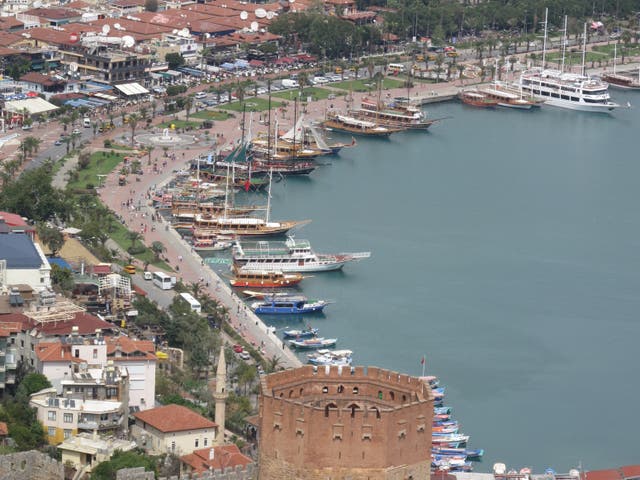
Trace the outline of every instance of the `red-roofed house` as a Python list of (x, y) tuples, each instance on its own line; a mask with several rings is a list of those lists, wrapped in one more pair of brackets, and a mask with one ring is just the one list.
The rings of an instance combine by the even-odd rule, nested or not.
[(127, 369), (129, 376), (129, 406), (145, 410), (154, 407), (155, 391), (155, 382), (157, 359), (153, 342), (133, 340), (126, 336), (106, 337), (107, 359), (113, 361), (116, 366)]
[(619, 469), (621, 473), (624, 480), (635, 480), (640, 478), (640, 465), (632, 465), (628, 466), (624, 466)]
[(19, 215), (2, 211), (0, 214), (0, 233), (27, 233), (33, 240), (35, 232), (35, 227), (28, 225), (24, 219)]
[(199, 449), (213, 445), (217, 435), (217, 424), (189, 409), (178, 405), (172, 404), (136, 413), (134, 413), (135, 423), (132, 427), (131, 432), (133, 438), (151, 454), (173, 453), (179, 455), (185, 455)]
[(242, 454), (236, 444), (230, 444), (197, 450), (190, 454), (181, 457), (181, 474), (198, 474), (212, 470), (236, 469), (238, 467), (244, 469), (253, 464), (252, 459)]

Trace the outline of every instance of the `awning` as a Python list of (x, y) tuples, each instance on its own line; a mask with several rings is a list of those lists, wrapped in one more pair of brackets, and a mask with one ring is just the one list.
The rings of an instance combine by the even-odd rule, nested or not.
[(5, 102), (5, 110), (14, 113), (22, 113), (25, 109), (31, 115), (35, 115), (51, 111), (58, 109), (58, 107), (39, 97), (35, 97), (33, 98), (29, 98), (18, 100), (12, 100)]
[(112, 95), (107, 94), (99, 92), (92, 95), (95, 97), (110, 101), (114, 101), (118, 99), (118, 98)]
[(150, 92), (148, 90), (137, 83), (129, 83), (127, 84), (114, 85), (114, 87), (120, 91), (124, 94), (128, 96), (147, 94)]

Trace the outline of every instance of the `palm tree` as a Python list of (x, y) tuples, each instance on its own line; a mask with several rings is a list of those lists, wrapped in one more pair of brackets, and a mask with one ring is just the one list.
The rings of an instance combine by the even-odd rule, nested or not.
[(441, 53), (436, 56), (436, 61), (435, 59), (437, 77), (436, 82), (440, 82), (440, 75), (443, 69), (442, 66), (444, 63), (444, 55)]
[(265, 368), (266, 373), (271, 373), (275, 372), (280, 369), (282, 365), (282, 358), (275, 355), (268, 359), (267, 360)]
[(68, 125), (71, 123), (71, 118), (68, 116), (62, 116), (60, 119), (60, 123), (61, 123), (63, 127), (63, 131), (66, 132), (67, 130)]
[(132, 147), (134, 146), (135, 134), (135, 132), (139, 118), (137, 114), (131, 114), (129, 117), (128, 124), (129, 122), (129, 126), (131, 129), (131, 143)]
[(151, 165), (151, 154), (155, 147), (151, 145), (147, 146), (148, 164), (149, 165)]
[(77, 140), (80, 138), (80, 134), (78, 133), (72, 133), (70, 137), (71, 145), (72, 143), (72, 148), (75, 149)]
[(156, 115), (157, 107), (158, 105), (156, 101), (154, 99), (151, 103), (152, 115), (152, 117), (155, 117)]
[(71, 141), (71, 137), (67, 136), (68, 137), (64, 137), (63, 142), (65, 143), (66, 147), (66, 153), (69, 154)]
[(193, 107), (194, 101), (193, 96), (190, 95), (185, 98), (184, 106), (186, 115), (186, 119), (188, 122), (191, 109)]
[(136, 242), (142, 239), (142, 235), (139, 233), (135, 231), (128, 231), (127, 234), (127, 238), (130, 240), (131, 244), (131, 248), (133, 248)]
[(165, 251), (165, 247), (162, 242), (158, 241), (154, 241), (151, 245), (151, 249), (153, 252), (157, 262), (157, 260), (159, 260), (161, 254)]
[(459, 78), (462, 86), (464, 83), (464, 76), (463, 74), (465, 67), (464, 65), (458, 63), (457, 65), (456, 63), (456, 69), (458, 70)]

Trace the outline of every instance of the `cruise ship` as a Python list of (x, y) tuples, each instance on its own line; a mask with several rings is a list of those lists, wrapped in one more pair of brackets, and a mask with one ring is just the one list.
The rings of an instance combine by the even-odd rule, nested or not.
[(608, 83), (596, 78), (592, 78), (581, 74), (563, 72), (550, 69), (542, 69), (536, 67), (525, 71), (521, 74), (518, 86), (522, 91), (544, 99), (546, 104), (562, 108), (590, 112), (608, 112), (620, 106), (610, 100), (608, 89)]
[(237, 242), (233, 250), (233, 258), (235, 265), (243, 271), (259, 270), (264, 271), (299, 272), (299, 273), (329, 271), (341, 269), (346, 263), (370, 257), (370, 252), (327, 254), (319, 254), (312, 251), (310, 243), (306, 240), (299, 240), (289, 237), (285, 242), (277, 241)]

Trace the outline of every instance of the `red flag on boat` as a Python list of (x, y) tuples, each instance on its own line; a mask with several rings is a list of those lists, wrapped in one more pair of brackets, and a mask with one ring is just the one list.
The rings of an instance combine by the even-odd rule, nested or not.
[(247, 179), (244, 184), (244, 188), (247, 193), (250, 189), (251, 183), (249, 179)]
[(422, 366), (423, 365), (425, 364), (425, 356), (423, 355), (420, 362)]
[(351, 146), (354, 146), (356, 143), (355, 137), (352, 136), (352, 141)]

